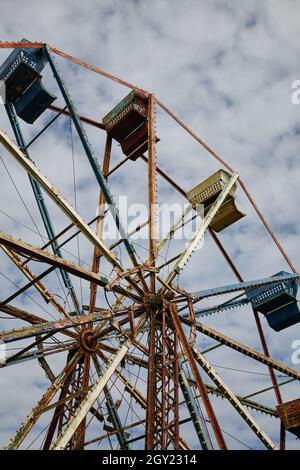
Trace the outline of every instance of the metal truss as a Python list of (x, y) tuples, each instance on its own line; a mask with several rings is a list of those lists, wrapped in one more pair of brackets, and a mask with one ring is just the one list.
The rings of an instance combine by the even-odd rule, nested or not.
[[(25, 326), (0, 332), (0, 339), (4, 344), (22, 345), (0, 368), (36, 359), (52, 383), (7, 445), (6, 449), (18, 449), (23, 445), (40, 418), (51, 411), (52, 415), (44, 434), (43, 449), (64, 450), (82, 449), (93, 443), (115, 438), (115, 446), (128, 451), (136, 441), (143, 440), (146, 450), (191, 449), (181, 433), (181, 426), (189, 422), (203, 450), (213, 450), (210, 428), (219, 449), (227, 450), (224, 433), (212, 403), (212, 395), (227, 400), (266, 449), (276, 450), (279, 446), (270, 439), (247, 409), (278, 418), (275, 409), (238, 395), (227, 386), (208, 361), (207, 353), (216, 347), (225, 346), (268, 367), (272, 386), (254, 394), (273, 389), (278, 405), (283, 402), (274, 371), (278, 371), (294, 380), (300, 380), (298, 372), (270, 356), (258, 313), (252, 311), (264, 353), (255, 350), (202, 323), (206, 316), (248, 305), (247, 291), (264, 286), (275, 286), (287, 280), (299, 279), (299, 275), (254, 201), (238, 173), (232, 168), (154, 95), (55, 48), (39, 42), (0, 42), (0, 48), (33, 49), (41, 51), (48, 63), (64, 100), (64, 107), (50, 105), (49, 110), (56, 115), (26, 144), (14, 105), (6, 103), (6, 109), (17, 145), (0, 129), (0, 143), (28, 175), (48, 239), (44, 246), (36, 247), (0, 231), (0, 248), (29, 282), (0, 303), (0, 311), (12, 318), (27, 322)], [(148, 167), (148, 218), (129, 233), (125, 232), (108, 180), (130, 160), (131, 154), (123, 156), (111, 169), (110, 164), (113, 137), (103, 124), (78, 113), (55, 59), (57, 55), (129, 89), (143, 97), (147, 111), (144, 121), (147, 131), (147, 155), (138, 156)], [(157, 174), (186, 200), (187, 192), (157, 165), (156, 111), (158, 106), (202, 146), (230, 172), (229, 180), (208, 208), (198, 230), (182, 251), (169, 259), (166, 248), (178, 230), (200, 215), (194, 213), (187, 219), (193, 207), (189, 205), (162, 240), (158, 241), (157, 212)], [(61, 116), (70, 117), (99, 187), (99, 215), (88, 223), (34, 164), (28, 149)], [(238, 183), (294, 274), (244, 281), (231, 257), (212, 228), (212, 223)], [(237, 279), (237, 283), (190, 293), (174, 284), (207, 231)], [(14, 300), (31, 287), (54, 309), (60, 318), (48, 322), (40, 316), (11, 304)], [(80, 233), (91, 243), (93, 251), (91, 268), (87, 269), (63, 258), (61, 248)], [(55, 270), (59, 270), (76, 311), (68, 312), (42, 280)], [(106, 132), (106, 142), (101, 166), (90, 143), (83, 123)], [(56, 234), (45, 200), (44, 191), (69, 220), (69, 225)], [(147, 225), (149, 235), (148, 252), (145, 261), (138, 257), (130, 237)], [(111, 212), (120, 236), (110, 247), (103, 240), (103, 229), (106, 215)], [(89, 283), (90, 294), (85, 306), (79, 303), (72, 281), (72, 275)], [(56, 377), (48, 362), (48, 357), (63, 352), (67, 354), (67, 364)], [(119, 409), (127, 394), (130, 398), (128, 409), (135, 413), (134, 403), (143, 415), (129, 423)], [(234, 293), (238, 294), (216, 305), (195, 310), (193, 305), (205, 299)], [(99, 287), (114, 294), (116, 298), (109, 310), (97, 304)], [(91, 418), (95, 418), (103, 431), (102, 435), (88, 441), (85, 433)], [(199, 333), (215, 340), (218, 344), (201, 353), (197, 344)], [(114, 249), (123, 245), (132, 264), (126, 268)], [(100, 263), (103, 256), (112, 270), (109, 279), (100, 274)], [(73, 227), (78, 231), (60, 244), (57, 240)], [(41, 274), (35, 274), (34, 268), (43, 262), (47, 267)], [(281, 425), (280, 448), (285, 446), (285, 429)], [(169, 273), (164, 279), (158, 273), (168, 265)], [(212, 380), (215, 386), (204, 382), (204, 373)], [(159, 266), (158, 258), (164, 252), (167, 257)], [(132, 428), (140, 431), (131, 436), (126, 432)], [(123, 399), (118, 401), (115, 396), (116, 389)], [(105, 414), (112, 426), (105, 425)], [(96, 230), (90, 227), (96, 221)], [(54, 254), (46, 251), (50, 246)]]

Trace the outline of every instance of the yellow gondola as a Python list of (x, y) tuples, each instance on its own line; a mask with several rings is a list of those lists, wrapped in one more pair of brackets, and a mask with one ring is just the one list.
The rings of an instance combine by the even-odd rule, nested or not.
[[(210, 207), (215, 201), (228, 182), (232, 175), (224, 170), (219, 170), (187, 193), (187, 198), (194, 208), (195, 209), (201, 209), (200, 205), (204, 205), (204, 215), (206, 214)], [(236, 207), (235, 198), (235, 193), (238, 186), (235, 184), (216, 215), (209, 226), (215, 231), (219, 232), (236, 222), (246, 215)]]

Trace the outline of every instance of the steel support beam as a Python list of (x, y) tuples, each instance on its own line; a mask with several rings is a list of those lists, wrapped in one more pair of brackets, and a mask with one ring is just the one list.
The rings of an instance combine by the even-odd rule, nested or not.
[[(104, 126), (99, 122), (85, 116), (80, 115), (79, 117), (81, 121), (99, 129), (104, 130)], [(70, 112), (65, 108), (62, 108), (55, 105), (50, 105), (48, 108), (49, 110), (64, 116), (68, 117), (70, 116)]]
[(41, 281), (42, 280), (37, 280), (37, 276), (32, 272), (26, 264), (24, 264), (22, 259), (15, 253), (8, 248), (0, 244), (0, 247), (14, 263), (30, 282), (34, 282), (34, 286), (38, 291), (44, 299), (46, 303), (50, 303), (59, 313), (65, 317), (69, 317), (69, 315), (62, 306), (46, 287)]
[[(96, 225), (96, 234), (102, 241), (103, 237), (104, 223), (105, 199), (104, 194), (101, 189), (99, 198), (98, 211), (99, 218)], [(102, 170), (105, 179), (109, 168), (111, 154), (112, 138), (107, 135)], [(90, 293), (89, 310), (91, 314), (93, 312), (96, 304), (97, 288), (97, 284), (91, 282), (90, 287)], [(100, 256), (101, 252), (96, 248), (94, 248), (92, 267), (92, 272), (93, 272), (98, 274), (100, 269)]]
[(10, 355), (7, 359), (7, 363), (0, 365), (0, 368), (2, 368), (28, 361), (33, 360), (38, 360), (38, 362), (45, 357), (62, 352), (68, 351), (77, 347), (77, 341), (71, 341), (67, 343), (62, 343), (59, 345), (52, 346), (45, 348), (42, 350), (39, 348), (40, 342), (36, 341), (37, 345), (37, 349), (26, 353), (21, 356), (14, 359)]
[[(90, 379), (90, 368), (91, 358), (90, 354), (85, 354), (80, 370), (75, 371), (75, 380), (73, 386), (73, 391), (81, 391), (78, 397), (73, 398), (73, 405), (72, 409), (73, 413), (80, 408), (86, 397), (88, 392), (88, 388)], [(74, 441), (73, 446), (70, 441), (69, 443), (71, 450), (84, 450), (84, 445), (86, 432), (87, 420), (87, 416), (85, 416), (79, 425), (73, 437)], [(59, 428), (59, 434), (62, 432)], [(68, 420), (69, 423), (70, 416)], [(91, 408), (89, 411), (91, 412)]]
[(63, 113), (66, 107), (63, 109), (51, 119), (50, 120), (27, 144), (26, 142), (26, 147), (23, 149), (21, 146), (20, 148), (26, 153), (28, 149), (44, 132), (60, 117)]
[(108, 283), (107, 279), (84, 268), (74, 263), (62, 259), (45, 251), (35, 247), (22, 241), (16, 239), (8, 235), (3, 232), (0, 232), (0, 244), (7, 246), (25, 255), (33, 256), (36, 259), (42, 262), (44, 262), (53, 266), (61, 268), (70, 273), (85, 280), (95, 282), (100, 286), (105, 287)]
[(185, 249), (184, 249), (174, 267), (166, 279), (165, 281), (168, 285), (174, 278), (182, 270), (188, 259), (193, 253), (200, 241), (213, 219), (216, 215), (222, 204), (229, 193), (231, 189), (236, 182), (238, 178), (238, 174), (234, 174), (226, 185), (216, 200), (212, 205), (205, 217), (200, 227)]
[(277, 448), (270, 438), (267, 436), (263, 430), (256, 422), (250, 414), (242, 405), (239, 399), (234, 395), (230, 389), (222, 380), (213, 368), (205, 358), (196, 347), (193, 347), (193, 351), (195, 359), (207, 374), (213, 381), (218, 388), (222, 391), (224, 395), (239, 414), (253, 431), (266, 448), (270, 450), (277, 450)]
[(218, 445), (221, 450), (227, 450), (226, 443), (212, 406), (210, 402), (206, 388), (198, 369), (194, 358), (192, 349), (187, 340), (179, 318), (176, 305), (170, 303), (169, 308), (174, 324), (175, 329), (177, 330), (178, 334), (182, 347), (191, 369), (193, 375), (195, 380), (203, 402), (206, 412), (212, 426), (215, 436)]
[(116, 224), (127, 251), (131, 259), (134, 255), (134, 250), (128, 239), (125, 231), (122, 225), (117, 208), (112, 195), (102, 172), (99, 164), (95, 156), (80, 118), (65, 84), (59, 71), (55, 63), (51, 52), (47, 45), (44, 45), (44, 50), (50, 66), (64, 99), (70, 113), (71, 118), (77, 131), (79, 137), (97, 181), (103, 193)]
[(23, 310), (10, 305), (5, 305), (0, 302), (0, 311), (4, 312), (13, 317), (18, 318), (27, 322), (31, 324), (35, 324), (44, 323), (46, 320), (36, 315), (35, 315)]
[[(147, 96), (148, 92), (124, 80), (106, 72), (98, 68), (79, 59), (61, 51), (59, 49), (49, 46), (49, 49), (54, 53), (70, 61), (95, 73), (103, 76), (119, 84), (131, 89), (137, 90)], [(17, 43), (10, 43), (13, 44), (19, 44)]]
[(55, 270), (55, 266), (53, 266), (44, 271), (40, 274), (38, 276), (34, 277), (34, 279), (26, 284), (1, 302), (3, 306), (4, 305), (7, 304), (19, 296), (31, 287), (35, 285), (35, 283), (39, 281), (51, 273)]
[[(145, 409), (147, 408), (147, 401), (145, 397), (131, 384), (130, 380), (125, 377), (117, 368), (114, 374), (122, 381), (123, 385), (124, 383), (125, 389), (142, 408)], [(179, 449), (182, 450), (190, 450), (190, 448), (182, 437), (183, 436), (179, 436)], [(169, 433), (171, 438), (173, 437), (171, 429), (168, 429), (168, 433)]]
[[(43, 194), (39, 185), (30, 174), (28, 175), (32, 188), (43, 222), (47, 234), (49, 239), (52, 240), (51, 245), (54, 254), (59, 257), (63, 258), (62, 253), (56, 241), (54, 228), (50, 216)], [(5, 106), (16, 140), (20, 149), (25, 154), (23, 155), (31, 161), (31, 159), (26, 146), (25, 141), (13, 103), (7, 103)], [(77, 297), (69, 275), (65, 271), (61, 270), (61, 275), (65, 286), (68, 290), (72, 299), (76, 311), (79, 315), (81, 311)]]
[(67, 445), (70, 440), (76, 431), (81, 422), (90, 410), (96, 400), (102, 391), (104, 387), (107, 383), (126, 354), (132, 342), (128, 341), (122, 345), (118, 352), (109, 365), (101, 377), (97, 380), (92, 388), (88, 393), (85, 399), (81, 404), (80, 408), (78, 408), (62, 432), (58, 437), (51, 450), (63, 450)]
[[(241, 403), (241, 404), (245, 406), (261, 413), (263, 413), (272, 417), (278, 418), (278, 415), (275, 409), (266, 406), (262, 404), (255, 401), (244, 398), (238, 395), (236, 395), (236, 396)], [(218, 387), (214, 387), (208, 384), (205, 384), (208, 393), (216, 396), (223, 399), (226, 398), (222, 390), (221, 391)], [(189, 382), (193, 382), (194, 383), (195, 382), (190, 379), (188, 379)]]
[[(280, 372), (297, 380), (300, 380), (300, 373), (295, 370), (290, 368), (286, 366), (280, 362), (254, 350), (235, 340), (203, 324), (196, 322), (195, 326), (197, 330), (209, 337), (231, 348), (268, 366)], [(189, 325), (192, 323), (186, 318), (180, 317), (181, 322)]]
[[(61, 388), (61, 389), (58, 401), (55, 405), (55, 409), (46, 434), (45, 441), (43, 446), (43, 450), (49, 450), (55, 433), (57, 429), (58, 425), (62, 421), (62, 417), (65, 413), (65, 407), (66, 401), (73, 399), (74, 395), (78, 396), (78, 392), (73, 393), (73, 398), (72, 395), (68, 395), (68, 390), (70, 386), (71, 380), (73, 379), (75, 372), (73, 369), (72, 373), (67, 376)], [(44, 408), (43, 413), (50, 410), (54, 404)]]
[(113, 266), (117, 267), (118, 264), (115, 256), (95, 234), (88, 225), (62, 196), (54, 185), (52, 185), (30, 160), (27, 159), (24, 154), (11, 140), (3, 131), (0, 131), (0, 142), (33, 179), (39, 184), (54, 202), (81, 231), (91, 242), (94, 246), (100, 250), (106, 258)]
[(262, 286), (276, 284), (288, 280), (298, 278), (300, 277), (298, 273), (294, 274), (290, 274), (278, 275), (266, 278), (255, 280), (245, 281), (238, 283), (200, 291), (195, 292), (190, 294), (194, 302), (208, 297), (228, 294), (240, 291), (246, 291), (258, 287)]
[[(178, 373), (177, 340), (176, 333), (169, 331), (173, 355), (169, 350), (166, 337), (167, 325), (166, 311), (165, 306), (156, 306), (150, 302), (148, 309), (149, 321), (149, 334), (148, 338), (149, 356), (149, 361), (147, 387), (146, 428), (145, 450), (159, 449), (164, 450), (172, 443), (175, 449), (179, 446), (178, 412)], [(147, 262), (150, 267), (154, 269), (158, 252), (157, 239), (158, 241), (157, 226), (156, 160), (156, 105), (155, 98), (151, 93), (148, 98), (148, 234), (149, 256)], [(150, 295), (154, 298), (156, 290), (156, 277), (153, 270), (150, 274)], [(172, 356), (174, 361), (170, 361), (170, 376), (167, 376), (167, 367), (165, 362)], [(168, 422), (170, 417), (168, 411), (168, 398), (173, 402), (169, 404), (172, 415), (171, 423)], [(173, 439), (169, 440), (170, 435), (166, 431), (171, 424)], [(171, 384), (169, 389), (174, 393), (167, 396), (167, 383)]]
[(180, 367), (179, 374), (179, 382), (184, 398), (191, 417), (192, 422), (200, 444), (203, 450), (213, 450), (212, 444), (207, 428), (206, 423), (202, 415), (196, 402), (190, 386), (186, 375), (182, 367)]
[[(111, 316), (109, 311), (104, 311), (100, 313), (73, 316), (68, 319), (51, 321), (52, 322), (45, 322), (45, 320), (41, 323), (36, 324), (36, 325), (19, 329), (8, 330), (4, 332), (0, 332), (0, 338), (4, 343), (8, 343), (21, 340), (41, 334), (47, 334), (53, 332), (53, 333), (62, 332), (66, 329), (70, 328), (74, 328), (79, 326), (83, 326), (89, 323), (104, 321)], [(72, 338), (75, 334), (71, 334)]]
[(167, 307), (167, 303), (163, 302), (162, 310), (159, 309), (153, 321), (154, 325), (150, 325), (150, 335), (154, 335), (154, 340), (150, 337), (149, 352), (148, 386), (147, 393), (146, 424), (146, 450), (166, 450), (172, 448), (179, 449), (179, 391), (178, 340), (178, 336), (177, 332), (174, 328)]
[(80, 358), (80, 354), (78, 353), (73, 356), (72, 361), (70, 361), (44, 394), (41, 399), (31, 412), (27, 417), (25, 421), (5, 448), (5, 449), (9, 450), (13, 450), (18, 448), (26, 437), (37, 421), (42, 413), (44, 408), (50, 403), (53, 398), (64, 382), (66, 378), (72, 371)]
[(29, 48), (41, 48), (43, 47), (43, 43), (39, 42), (21, 42), (23, 41), (18, 42), (12, 41), (14, 42), (5, 41), (1, 41), (0, 44), (0, 49), (9, 48), (14, 48), (12, 49), (20, 48), (24, 49)]
[[(109, 389), (106, 384), (104, 387), (104, 392), (107, 402), (107, 406), (109, 413), (111, 419), (115, 429), (119, 430), (117, 433), (117, 437), (121, 450), (130, 450), (130, 446), (127, 442), (126, 434), (123, 429), (122, 423), (116, 406), (111, 393)], [(95, 367), (99, 377), (103, 375), (103, 371), (96, 356), (93, 357), (94, 361)]]
[[(155, 260), (158, 253), (157, 248), (158, 233), (157, 232), (157, 200), (156, 177), (156, 104), (154, 95), (150, 94), (148, 98), (148, 176), (148, 216), (149, 238), (149, 264), (151, 267), (155, 267)], [(150, 273), (150, 289), (153, 294), (155, 291), (155, 273)]]

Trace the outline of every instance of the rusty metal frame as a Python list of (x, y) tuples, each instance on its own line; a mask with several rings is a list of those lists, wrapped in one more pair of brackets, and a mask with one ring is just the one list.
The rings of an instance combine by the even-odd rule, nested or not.
[[(52, 248), (54, 254), (62, 258), (63, 258), (60, 247), (57, 244), (57, 240), (54, 229), (44, 197), (44, 196), (38, 183), (28, 174), (29, 179), (37, 205), (47, 234), (50, 240), (49, 244)], [(53, 118), (49, 124), (33, 139), (26, 145), (17, 114), (14, 105), (11, 103), (6, 103), (5, 108), (13, 131), (18, 145), (20, 149), (24, 154), (27, 159), (32, 160), (28, 151), (29, 145), (38, 138), (45, 129), (54, 122)], [(76, 313), (80, 313), (81, 309), (73, 286), (69, 274), (62, 270), (60, 270), (61, 276), (64, 284), (71, 296)], [(59, 116), (58, 114), (55, 118)]]
[(0, 245), (0, 247), (14, 263), (30, 282), (34, 281), (34, 286), (47, 303), (51, 303), (57, 311), (65, 317), (69, 317), (69, 315), (64, 308), (57, 300), (40, 280), (36, 280), (36, 276), (34, 274), (18, 255), (8, 248), (6, 246)]
[(209, 210), (205, 216), (203, 221), (201, 225), (194, 236), (180, 255), (175, 265), (165, 280), (166, 285), (167, 284), (171, 283), (175, 276), (180, 273), (186, 263), (188, 259), (193, 253), (211, 222), (213, 220), (225, 199), (238, 178), (238, 174), (234, 174), (219, 195), (216, 200), (212, 205)]
[[(269, 357), (223, 334), (217, 331), (212, 328), (197, 321), (195, 325), (196, 330), (217, 341), (220, 343), (225, 345), (236, 351), (241, 353), (276, 370), (293, 378), (293, 379), (300, 380), (300, 373), (276, 360)], [(181, 322), (184, 324), (191, 325), (191, 322), (188, 318), (180, 317)]]
[[(107, 279), (84, 268), (72, 262), (64, 260), (58, 257), (38, 248), (34, 247), (29, 244), (18, 240), (8, 235), (3, 232), (0, 232), (0, 244), (10, 248), (22, 254), (31, 256), (40, 261), (45, 262), (56, 267), (61, 267), (68, 272), (74, 275), (90, 281), (94, 282), (103, 287), (107, 285), (108, 282)], [(35, 279), (39, 279), (36, 276)]]
[(80, 353), (76, 353), (62, 371), (56, 379), (50, 386), (36, 406), (28, 416), (25, 421), (5, 448), (8, 450), (13, 450), (19, 447), (35, 424), (42, 413), (43, 409), (48, 405), (64, 382), (66, 378), (72, 371), (80, 359), (81, 355)]
[(227, 446), (222, 432), (216, 416), (212, 406), (204, 383), (202, 379), (196, 364), (191, 346), (190, 345), (187, 340), (178, 315), (178, 310), (176, 305), (169, 303), (169, 310), (174, 323), (174, 326), (177, 331), (182, 348), (190, 366), (193, 375), (195, 380), (211, 425), (218, 445), (221, 450), (227, 450)]
[(121, 346), (118, 352), (105, 371), (95, 383), (84, 399), (81, 403), (80, 408), (76, 408), (76, 410), (55, 442), (52, 447), (52, 450), (61, 450), (65, 449), (71, 439), (78, 428), (78, 427), (86, 415), (90, 410), (97, 398), (112, 375), (126, 354), (131, 344), (130, 340), (129, 340)]
[[(166, 450), (171, 447), (175, 449), (179, 449), (179, 369), (178, 336), (170, 317), (167, 304), (164, 301), (162, 307), (157, 313), (150, 328), (149, 362), (150, 366), (148, 372), (148, 383), (146, 413), (146, 441), (145, 445), (147, 450)], [(151, 342), (151, 335), (155, 337)]]
[[(105, 197), (103, 192), (101, 189), (99, 198), (98, 211), (99, 218), (96, 225), (96, 234), (101, 240), (103, 239), (104, 219), (105, 201)], [(111, 154), (112, 138), (107, 135), (103, 162), (102, 171), (105, 179), (106, 179), (109, 168)], [(89, 311), (93, 313), (96, 303), (97, 287), (97, 283), (90, 283), (90, 292)], [(94, 250), (92, 266), (92, 271), (98, 275), (100, 268), (100, 252), (95, 246)]]
[(223, 381), (219, 376), (214, 369), (208, 362), (198, 349), (194, 345), (193, 350), (194, 356), (196, 360), (221, 391), (223, 392), (223, 394), (233, 406), (250, 427), (265, 446), (268, 450), (277, 450), (277, 448), (270, 438), (266, 435), (262, 429), (256, 422), (252, 417), (248, 411), (242, 406), (239, 399), (235, 396), (227, 385)]
[[(132, 263), (135, 267), (138, 266), (138, 262), (136, 258), (134, 249), (128, 238), (128, 234), (126, 232), (120, 219), (119, 212), (101, 169), (93, 151), (82, 123), (67, 88), (55, 63), (51, 47), (50, 49), (45, 43), (43, 49), (60, 90), (70, 113), (71, 118), (73, 122), (81, 142), (96, 179), (107, 203), (116, 225)], [(147, 292), (148, 288), (141, 273), (139, 275), (145, 289)], [(100, 250), (107, 258), (107, 253), (101, 249)], [(119, 270), (122, 270), (120, 265), (115, 262)], [(136, 289), (136, 284), (132, 286)], [(130, 277), (128, 282), (131, 282)]]
[[(124, 86), (141, 92), (148, 97), (150, 103), (157, 104), (182, 127), (201, 145), (229, 171), (234, 172), (232, 168), (185, 124), (160, 101), (151, 94), (123, 80), (116, 77), (59, 50), (41, 43), (30, 43), (0, 42), (0, 48), (43, 48), (79, 65), (114, 81)], [(149, 121), (149, 153), (148, 158), (144, 156), (140, 157), (148, 164), (149, 186), (149, 204), (156, 200), (156, 172), (160, 175), (178, 191), (185, 198), (185, 192), (164, 172), (156, 166), (155, 143), (155, 115), (151, 114), (154, 108), (153, 104), (150, 108)], [(253, 311), (264, 354), (258, 353), (242, 345), (242, 352), (247, 355), (267, 365), (275, 392), (277, 403), (282, 403), (279, 387), (273, 369), (281, 370), (299, 380), (294, 371), (284, 366), (270, 358), (266, 341), (258, 313)], [(296, 274), (296, 270), (260, 211), (242, 180), (238, 177), (240, 185), (279, 250), (292, 270)], [(195, 318), (185, 319), (180, 318), (181, 321), (212, 337), (233, 348), (240, 351), (240, 344), (207, 328), (200, 324), (195, 325)], [(150, 265), (154, 266), (157, 253), (157, 246), (154, 235), (156, 227), (150, 212), (149, 223), (150, 243), (149, 247), (150, 259)], [(236, 277), (242, 282), (242, 278), (230, 257), (214, 232), (210, 230), (211, 235)], [(33, 324), (39, 321), (37, 317), (9, 306), (2, 305), (1, 309), (6, 309), (7, 313), (16, 315), (16, 317), (25, 319)], [(88, 124), (103, 129), (102, 124), (80, 115), (80, 120)], [(149, 273), (150, 277), (150, 290), (155, 294), (155, 271)], [(174, 323), (179, 319), (175, 305), (171, 305), (170, 310)], [(66, 111), (51, 105), (50, 110), (69, 116), (70, 111)], [(136, 283), (127, 279), (130, 284), (129, 289), (134, 288), (141, 293)], [(135, 332), (132, 323), (132, 317), (128, 316), (128, 320), (131, 325), (131, 334), (133, 338)], [(139, 296), (127, 292), (127, 296), (139, 301)], [(121, 288), (115, 291), (125, 296), (126, 291)], [(140, 272), (140, 279), (145, 287), (144, 277)], [(154, 319), (157, 315), (159, 309), (154, 309)], [(281, 448), (284, 448), (284, 438), (282, 435)], [(177, 331), (180, 336), (180, 323)], [(95, 252), (99, 247), (95, 244)], [(79, 445), (83, 445), (84, 438)], [(121, 267), (115, 264), (116, 269)], [(95, 304), (94, 299), (90, 306)], [(193, 369), (191, 362), (189, 366)], [(152, 135), (152, 143), (150, 135)]]

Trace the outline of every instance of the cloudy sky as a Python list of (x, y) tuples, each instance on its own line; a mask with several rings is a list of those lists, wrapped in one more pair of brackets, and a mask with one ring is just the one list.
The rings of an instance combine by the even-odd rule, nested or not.
[[(299, 105), (291, 103), (292, 82), (300, 79), (299, 56), (300, 2), (296, 0), (226, 0), (138, 0), (58, 1), (30, 0), (26, 2), (2, 0), (0, 21), (1, 41), (16, 41), (22, 39), (45, 42), (153, 93), (170, 108), (243, 177), (252, 195), (296, 267), (300, 264), (298, 245), (300, 195), (299, 191), (300, 165), (298, 154), (300, 146)], [(70, 131), (69, 120), (61, 117), (32, 148), (32, 158), (47, 177), (75, 205), (73, 166), (75, 161), (76, 207), (86, 221), (95, 217), (99, 190), (74, 130)], [(237, 204), (248, 216), (223, 232), (220, 237), (245, 279), (255, 279), (289, 269), (239, 187)], [(1, 150), (0, 173), (0, 229), (37, 246), (42, 245), (40, 233), (46, 238), (27, 177), (10, 156)], [(187, 191), (220, 168), (219, 164), (158, 108), (157, 133), (161, 140), (157, 149), (159, 165)], [(38, 365), (31, 361), (22, 366), (8, 367), (2, 371), (0, 412), (1, 420), (0, 446), (4, 445), (34, 405), (48, 384)], [(130, 90), (57, 57), (57, 62), (80, 112), (100, 121)], [(269, 385), (266, 368), (221, 347), (208, 356), (225, 381), (229, 382), (236, 393), (246, 395)], [(180, 278), (180, 284), (192, 291), (235, 282), (234, 277), (209, 238), (205, 238), (203, 249), (197, 251)], [(147, 202), (147, 168), (143, 162), (128, 163), (110, 182), (115, 197), (127, 195), (129, 204)], [(207, 320), (213, 327), (261, 351), (251, 311), (246, 308), (225, 313)], [(262, 321), (272, 355), (294, 368), (300, 368), (291, 362), (292, 342), (300, 338), (299, 324), (280, 333), (272, 332), (262, 316)], [(216, 399), (214, 403), (223, 428), (253, 448), (261, 448), (261, 444), (222, 400)], [(2, 252), (1, 255), (1, 298), (5, 299), (26, 281)], [(48, 319), (56, 313), (32, 289), (13, 303)], [(158, 178), (158, 203), (185, 203), (183, 199)], [(96, 129), (86, 128), (100, 163), (103, 155), (104, 135)], [(278, 443), (278, 422), (254, 412), (253, 416)], [(24, 134), (28, 140), (53, 116), (50, 112), (44, 114), (33, 126), (23, 125)], [(46, 198), (57, 232), (68, 224), (66, 217)], [(85, 267), (90, 266), (93, 252), (90, 244), (80, 237), (80, 260)], [(45, 86), (58, 96), (57, 105), (64, 104), (48, 68), (43, 73)], [(47, 281), (47, 286), (64, 302), (64, 292), (54, 273)], [(282, 387), (284, 401), (299, 396), (299, 389), (294, 384)], [(84, 303), (88, 303), (89, 285), (74, 283)], [(66, 259), (78, 258), (78, 244), (74, 241), (67, 246)], [(274, 394), (270, 391), (256, 398), (274, 408)], [(12, 135), (3, 107), (0, 111), (0, 127)], [(1, 317), (1, 329), (25, 326)], [(113, 165), (122, 158), (119, 146), (113, 145), (112, 161)], [(241, 444), (228, 436), (228, 445), (233, 448), (246, 448)], [(175, 254), (181, 246), (178, 240), (164, 256)], [(136, 240), (140, 246), (139, 257), (146, 259), (144, 241)], [(299, 448), (299, 443), (289, 434), (288, 448)], [(115, 252), (126, 265), (125, 250)], [(204, 349), (210, 340), (199, 338), (199, 346)], [(62, 359), (52, 363), (57, 372), (63, 363)], [(0, 50), (0, 63), (6, 58), (8, 51)], [(107, 275), (112, 274), (104, 262), (101, 267)], [(228, 370), (233, 365), (244, 372)], [(32, 265), (37, 273), (43, 268)], [(100, 292), (98, 302), (104, 301)]]

